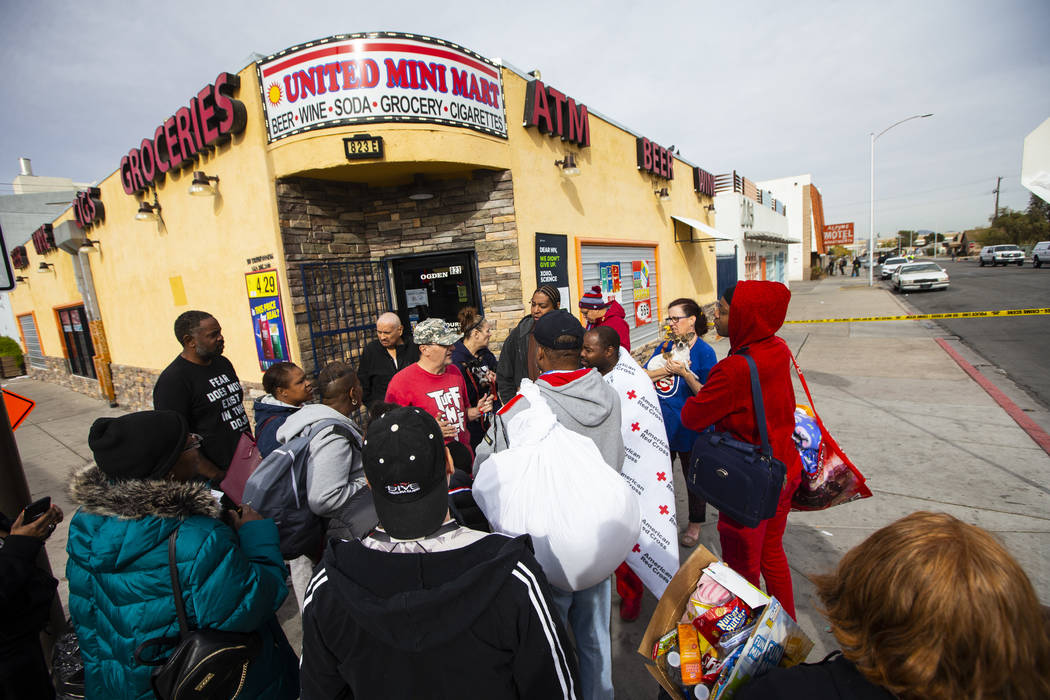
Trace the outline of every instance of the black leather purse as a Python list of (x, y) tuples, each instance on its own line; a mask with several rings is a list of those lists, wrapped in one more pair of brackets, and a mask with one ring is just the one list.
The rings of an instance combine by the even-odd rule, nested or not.
[[(237, 697), (243, 688), (250, 662), (260, 654), (261, 640), (258, 633), (241, 633), (191, 628), (188, 622), (179, 583), (175, 555), (177, 528), (168, 539), (169, 567), (180, 633), (178, 637), (160, 637), (145, 641), (136, 650), (134, 655), (137, 662), (156, 667), (152, 674), (151, 681), (155, 696), (163, 700), (231, 700)], [(174, 652), (166, 659), (156, 659), (143, 655), (143, 650), (160, 646), (175, 646)]]
[(687, 487), (720, 511), (745, 526), (752, 528), (775, 514), (786, 476), (786, 465), (773, 457), (769, 442), (762, 394), (755, 362), (746, 352), (740, 351), (750, 367), (751, 394), (762, 445), (756, 445), (735, 439), (727, 432), (715, 432), (701, 433), (695, 442), (691, 453)]

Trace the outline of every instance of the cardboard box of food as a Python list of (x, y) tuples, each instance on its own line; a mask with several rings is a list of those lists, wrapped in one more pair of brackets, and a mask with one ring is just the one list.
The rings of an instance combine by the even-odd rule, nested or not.
[(804, 661), (814, 644), (785, 612), (778, 602), (751, 585), (704, 547), (698, 546), (669, 583), (650, 620), (637, 651), (646, 659), (646, 667), (663, 688), (676, 700), (684, 700), (676, 680), (668, 677), (654, 661), (654, 647), (661, 637), (677, 625), (704, 569), (712, 567), (709, 572), (719, 583), (743, 600), (759, 617), (759, 621), (740, 654), (738, 662), (724, 682), (712, 689), (711, 698), (730, 698), (737, 688), (758, 673), (773, 665), (793, 665)]

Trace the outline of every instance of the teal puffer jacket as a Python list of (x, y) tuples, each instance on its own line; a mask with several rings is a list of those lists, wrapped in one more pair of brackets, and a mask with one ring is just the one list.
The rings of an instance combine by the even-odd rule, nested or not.
[(236, 533), (217, 519), (218, 507), (205, 484), (139, 480), (111, 482), (93, 465), (74, 474), (70, 490), (74, 502), (80, 505), (69, 526), (67, 573), (70, 611), (79, 639), (84, 662), (87, 698), (145, 700), (154, 696), (150, 684), (151, 667), (136, 663), (133, 651), (145, 640), (179, 634), (168, 566), (167, 538), (177, 526), (176, 559), (185, 607), (192, 626), (238, 632), (260, 631), (263, 642), (262, 654), (251, 664), (241, 698), (281, 699), (298, 697), (298, 662), (274, 615), (286, 596), (285, 567), (279, 551), (277, 530), (272, 520), (248, 521)]

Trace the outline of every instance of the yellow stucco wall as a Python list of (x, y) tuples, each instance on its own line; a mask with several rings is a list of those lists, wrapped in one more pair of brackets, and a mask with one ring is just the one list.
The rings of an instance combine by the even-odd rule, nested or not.
[[(675, 244), (672, 214), (708, 222), (703, 205), (711, 203), (711, 198), (694, 193), (691, 167), (675, 158), (673, 180), (669, 182), (637, 170), (635, 136), (590, 114), (590, 147), (582, 148), (540, 132), (535, 127), (521, 128), (527, 81), (506, 68), (503, 72), (514, 179), (515, 203), (522, 261), (523, 302), (527, 302), (536, 286), (534, 255), (536, 232), (568, 235), (570, 287), (574, 301), (578, 301), (580, 287), (575, 239), (608, 239), (659, 244), (657, 280), (660, 302), (682, 296), (695, 297), (701, 304), (714, 301), (715, 257), (706, 244)], [(554, 163), (569, 152), (575, 153), (580, 175), (566, 178)], [(672, 200), (662, 203), (653, 190), (668, 186)], [(573, 95), (578, 101), (586, 103), (586, 95)]]
[[(259, 381), (260, 375), (244, 280), (248, 259), (271, 254), (280, 277), (286, 339), (292, 359), (300, 362), (281, 243), (274, 179), (292, 175), (348, 180), (383, 185), (409, 181), (413, 172), (465, 177), (473, 168), (512, 169), (525, 303), (535, 285), (534, 232), (568, 234), (570, 283), (574, 299), (579, 298), (575, 239), (611, 239), (659, 243), (658, 282), (661, 302), (685, 294), (703, 303), (714, 300), (714, 255), (706, 244), (675, 244), (671, 214), (708, 221), (703, 205), (711, 200), (693, 193), (691, 168), (676, 159), (674, 182), (659, 181), (635, 168), (635, 136), (594, 116), (590, 116), (591, 146), (583, 149), (521, 126), (526, 81), (508, 68), (503, 70), (509, 140), (443, 125), (381, 124), (316, 130), (267, 144), (255, 65), (240, 71), (241, 85), (235, 96), (248, 110), (245, 131), (179, 174), (170, 173), (156, 191), (165, 224), (135, 221), (139, 199), (124, 193), (116, 172), (99, 184), (107, 218), (87, 233), (100, 243), (101, 252), (88, 255), (113, 364), (160, 370), (180, 351), (171, 328), (176, 315), (193, 308), (212, 312), (224, 328), (226, 352), (243, 380)], [(62, 357), (59, 331), (52, 308), (79, 302), (70, 256), (62, 251), (46, 257), (58, 267), (55, 274), (36, 271), (40, 259), (29, 245), (31, 284), (20, 284), (10, 297), (16, 315), (34, 310), (45, 355)], [(342, 144), (344, 135), (364, 132), (383, 135), (386, 152), (384, 162), (346, 162)], [(219, 176), (218, 197), (192, 197), (187, 192), (193, 169)], [(582, 173), (572, 179), (563, 177), (553, 162), (572, 150)], [(173, 295), (170, 278), (180, 278), (185, 292), (184, 304)], [(672, 200), (661, 203), (652, 190), (668, 184)], [(148, 133), (128, 136), (129, 149)], [(70, 209), (57, 222), (73, 217)], [(586, 95), (573, 96), (585, 103)]]

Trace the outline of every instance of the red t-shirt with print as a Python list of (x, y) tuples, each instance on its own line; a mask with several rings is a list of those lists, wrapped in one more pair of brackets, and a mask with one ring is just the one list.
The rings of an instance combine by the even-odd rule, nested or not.
[[(422, 408), (435, 417), (439, 416), (458, 429), (458, 441), (470, 448), (469, 433), (466, 428), (468, 403), (465, 381), (459, 369), (454, 365), (448, 365), (442, 374), (438, 375), (425, 370), (418, 363), (414, 363), (396, 373), (388, 386), (385, 401), (403, 406), (414, 406)], [(453, 438), (447, 438), (446, 443), (451, 442)]]

